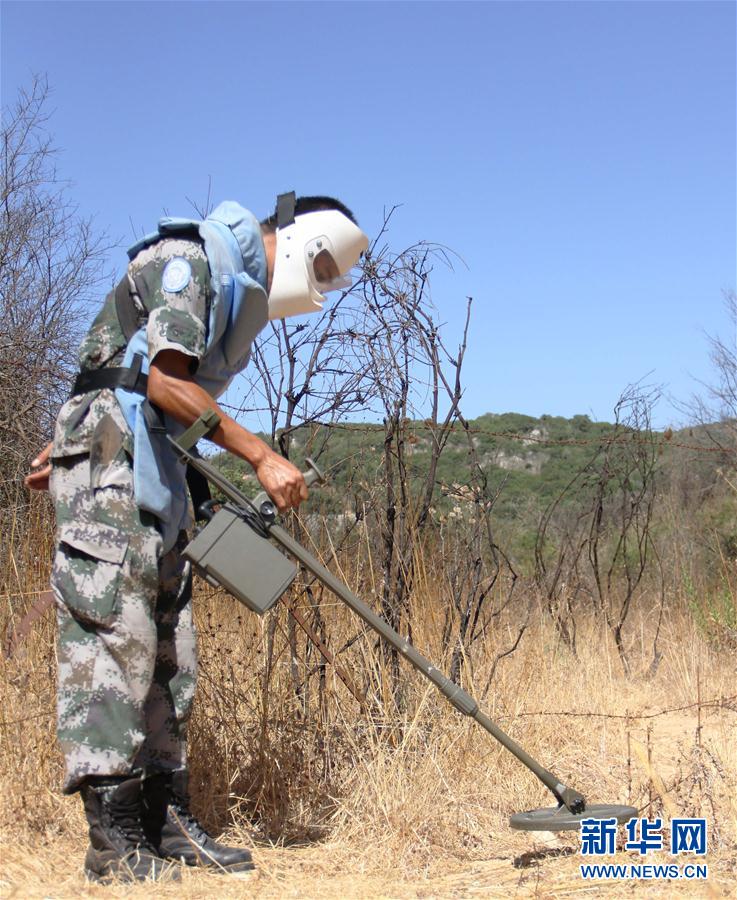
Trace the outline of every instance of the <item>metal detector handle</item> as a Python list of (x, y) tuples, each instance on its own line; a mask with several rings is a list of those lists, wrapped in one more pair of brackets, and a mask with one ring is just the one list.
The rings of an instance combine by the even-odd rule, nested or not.
[(302, 473), (307, 487), (309, 488), (314, 484), (321, 485), (327, 482), (324, 474), (311, 457), (307, 457), (305, 461), (308, 467), (308, 469)]
[[(326, 479), (322, 471), (312, 459), (308, 457), (305, 461), (309, 467), (301, 473), (304, 477), (305, 483), (308, 488), (316, 484), (319, 485), (326, 483)], [(261, 512), (264, 515), (272, 521), (275, 513), (275, 508), (267, 493), (263, 490), (254, 498), (252, 502)], [(268, 504), (268, 509), (262, 509), (263, 504)]]

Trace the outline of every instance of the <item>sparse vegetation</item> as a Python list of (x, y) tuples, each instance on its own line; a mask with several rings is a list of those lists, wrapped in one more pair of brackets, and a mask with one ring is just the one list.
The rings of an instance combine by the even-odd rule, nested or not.
[[(479, 729), (452, 710), (418, 676), (402, 665), (405, 704), (399, 712), (381, 687), (390, 684), (386, 660), (358, 622), (326, 595), (296, 593), (292, 601), (309, 617), (321, 603), (323, 637), (371, 698), (374, 714), (368, 716), (306, 641), (295, 649), (284, 604), (263, 621), (201, 584), (197, 596), (201, 675), (191, 738), (196, 804), (208, 824), (253, 847), (262, 875), (247, 883), (190, 875), (182, 888), (156, 888), (186, 896), (217, 896), (474, 895), (497, 896), (520, 885), (525, 895), (537, 884), (549, 897), (579, 886), (576, 835), (562, 835), (553, 847), (507, 829), (506, 816), (517, 810), (549, 803), (543, 788)], [(737, 790), (733, 650), (713, 639), (693, 612), (685, 588), (669, 596), (660, 642), (662, 660), (655, 675), (647, 678), (656, 598), (645, 595), (637, 605), (630, 653), (633, 675), (625, 677), (613, 642), (593, 616), (580, 620), (578, 658), (562, 644), (530, 583), (470, 648), (462, 679), (506, 730), (593, 800), (631, 802), (647, 814), (669, 816), (664, 803), (673, 802), (679, 813), (709, 818), (711, 880), (726, 887), (734, 877), (734, 800)], [(78, 864), (85, 846), (79, 799), (59, 796), (60, 759), (52, 740), (55, 713), (53, 615), (46, 613), (11, 658), (0, 663), (0, 807), (4, 889), (28, 896), (70, 897), (102, 890), (83, 887)], [(443, 651), (441, 622), (450, 600), (452, 571), (443, 557), (425, 554), (417, 577), (409, 623), (416, 645), (449, 668), (452, 648)], [(324, 532), (320, 550), (356, 590), (371, 599), (378, 577), (362, 522), (353, 542), (334, 558)], [(3, 570), (3, 632), (20, 617), (46, 581), (44, 568), (14, 571)], [(529, 625), (516, 652), (501, 659), (489, 684), (490, 670), (516, 631), (521, 610), (531, 602)], [(652, 770), (665, 782), (667, 797), (661, 797), (634, 746), (650, 753)], [(9, 558), (21, 563), (31, 555), (27, 548), (11, 545)], [(35, 546), (48, 556), (48, 532), (37, 532)], [(126, 887), (124, 896), (148, 894)]]
[[(424, 243), (397, 254), (374, 243), (358, 285), (308, 326), (275, 326), (256, 349), (249, 398), (260, 397), (270, 411), (271, 440), (296, 462), (314, 454), (332, 478), (291, 523), (301, 540), (354, 589), (480, 700), (503, 728), (592, 801), (628, 802), (649, 816), (707, 816), (711, 892), (734, 888), (737, 760), (734, 652), (737, 641), (737, 540), (733, 420), (703, 423), (678, 434), (653, 432), (642, 393), (628, 394), (632, 417), (610, 423), (504, 413), (465, 420), (460, 407), (465, 334), (459, 348), (447, 351), (425, 292), (433, 261), (448, 259)], [(576, 834), (551, 841), (508, 830), (508, 814), (552, 802), (533, 777), (470, 721), (464, 719), (318, 584), (299, 580), (275, 610), (260, 620), (202, 582), (195, 587), (201, 670), (190, 743), (195, 804), (207, 825), (253, 847), (260, 874), (245, 882), (188, 872), (181, 886), (157, 885), (156, 895), (185, 897), (504, 896), (510, 893), (558, 897), (582, 890)], [(71, 296), (65, 282), (45, 295), (61, 319), (36, 358), (15, 338), (39, 327), (34, 297), (26, 297), (25, 316), (4, 336), (0, 412), (5, 507), (0, 518), (0, 631), (6, 647), (0, 662), (0, 893), (21, 897), (150, 896), (150, 888), (85, 886), (81, 873), (85, 828), (78, 798), (60, 796), (61, 760), (55, 744), (55, 627), (51, 609), (20, 626), (48, 583), (54, 525), (46, 499), (23, 494), (19, 475), (48, 432), (47, 385), (64, 385)], [(290, 612), (299, 612), (358, 688), (350, 691), (300, 630)], [(13, 409), (27, 407), (33, 423), (28, 436), (14, 431)], [(232, 459), (218, 458), (227, 475), (256, 486)], [(722, 353), (723, 392), (731, 391), (734, 358)], [(703, 897), (705, 885), (680, 883), (678, 892)], [(25, 99), (32, 122), (43, 92)], [(6, 216), (6, 247), (17, 228)], [(54, 216), (40, 238), (57, 235)], [(647, 888), (670, 897), (672, 884)], [(626, 882), (608, 892), (630, 895)], [(57, 206), (62, 225), (70, 208)]]

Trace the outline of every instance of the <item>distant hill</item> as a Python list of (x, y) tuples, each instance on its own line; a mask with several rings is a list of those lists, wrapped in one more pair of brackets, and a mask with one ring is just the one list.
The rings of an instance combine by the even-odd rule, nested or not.
[[(577, 415), (570, 419), (552, 416), (532, 417), (516, 413), (488, 413), (468, 422), (479, 462), (493, 483), (505, 482), (497, 512), (502, 517), (514, 515), (520, 504), (534, 496), (537, 505), (544, 505), (558, 495), (571, 478), (593, 455), (598, 441), (612, 436), (615, 427), (609, 422), (592, 422), (587, 415)], [(331, 499), (329, 505), (336, 513), (352, 505), (346, 494), (355, 491), (361, 482), (374, 484), (383, 464), (383, 425), (358, 423), (328, 428), (318, 427), (297, 431), (292, 440), (290, 455), (300, 466), (305, 456), (316, 456), (321, 467), (330, 473), (330, 487), (324, 491)], [(451, 436), (440, 460), (437, 478), (440, 487), (468, 481), (469, 453), (467, 436), (458, 425)], [(430, 453), (431, 440), (428, 428), (420, 421), (408, 422), (408, 459), (413, 471), (419, 473), (426, 471)], [(252, 478), (249, 467), (237, 460), (218, 454), (217, 463), (224, 471)]]
[[(617, 428), (610, 422), (594, 422), (585, 414), (569, 418), (545, 415), (539, 418), (513, 413), (487, 413), (469, 422), (474, 447), (492, 492), (499, 491), (493, 517), (496, 539), (525, 569), (530, 567), (540, 515), (595, 455), (602, 441), (613, 438)], [(696, 530), (716, 534), (729, 558), (737, 558), (737, 495), (721, 475), (724, 466), (734, 466), (734, 461), (715, 451), (713, 436), (729, 441), (728, 426), (714, 425), (651, 434), (658, 444), (658, 480), (663, 493), (672, 492), (669, 516), (673, 517), (674, 503), (700, 523)], [(312, 508), (328, 515), (350, 514), (383, 483), (384, 430), (381, 424), (353, 423), (332, 427), (318, 426), (300, 429), (293, 434), (289, 457), (302, 468), (305, 456), (313, 456), (329, 477), (329, 481), (310, 501)], [(470, 480), (468, 438), (461, 426), (456, 426), (439, 461), (433, 505), (438, 516), (447, 513), (458, 502), (452, 493)], [(429, 429), (421, 420), (406, 423), (407, 462), (411, 480), (427, 472), (430, 449)], [(247, 493), (256, 493), (259, 488), (249, 465), (220, 453), (213, 460), (232, 480), (245, 481)], [(576, 503), (576, 494), (572, 491), (565, 502)], [(379, 488), (378, 503), (385, 501)]]

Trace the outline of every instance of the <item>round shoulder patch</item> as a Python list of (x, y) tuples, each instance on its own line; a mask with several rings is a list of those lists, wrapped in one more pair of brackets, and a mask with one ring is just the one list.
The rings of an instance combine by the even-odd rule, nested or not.
[(162, 287), (164, 291), (172, 293), (181, 292), (190, 282), (192, 275), (190, 263), (184, 257), (175, 257), (168, 261), (163, 271), (162, 280)]

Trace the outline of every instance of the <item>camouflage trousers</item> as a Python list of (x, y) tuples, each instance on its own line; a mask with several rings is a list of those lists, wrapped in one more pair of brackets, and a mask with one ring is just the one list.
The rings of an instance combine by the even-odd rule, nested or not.
[(65, 794), (74, 792), (87, 775), (124, 775), (138, 768), (177, 769), (186, 765), (186, 724), (190, 714), (196, 679), (196, 644), (191, 605), (191, 577), (188, 564), (180, 555), (186, 536), (183, 532), (177, 545), (165, 555), (155, 518), (134, 504), (132, 461), (119, 444), (101, 463), (96, 453), (54, 458), (50, 488), (57, 515), (57, 545), (52, 575), (58, 619), (58, 737), (66, 763)]

